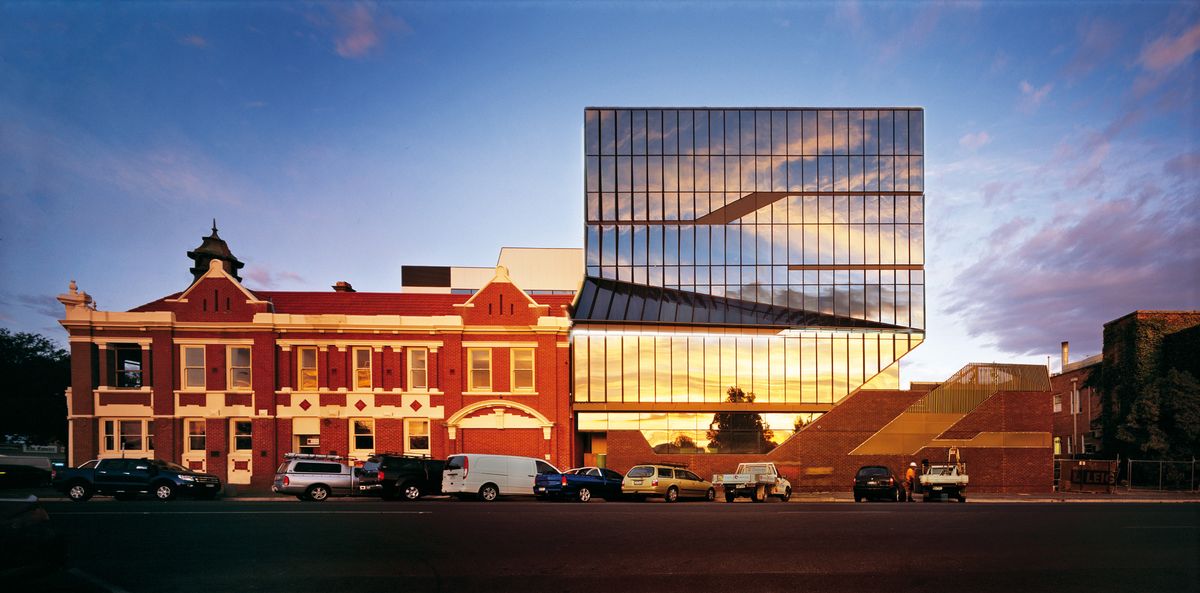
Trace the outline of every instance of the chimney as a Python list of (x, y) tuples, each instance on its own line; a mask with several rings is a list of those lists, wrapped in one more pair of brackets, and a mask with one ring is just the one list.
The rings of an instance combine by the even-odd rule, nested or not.
[(1065, 372), (1067, 366), (1069, 362), (1069, 342), (1064, 340), (1061, 344), (1061, 357), (1062, 367), (1060, 372)]
[(335, 292), (345, 292), (349, 293), (356, 292), (350, 283), (345, 281), (338, 281), (332, 287)]

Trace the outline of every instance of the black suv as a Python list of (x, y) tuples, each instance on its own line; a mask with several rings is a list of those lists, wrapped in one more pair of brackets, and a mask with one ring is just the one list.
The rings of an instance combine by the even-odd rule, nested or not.
[(363, 466), (363, 476), (368, 476), (374, 471), (375, 480), (366, 479), (359, 489), (368, 492), (377, 491), (387, 500), (403, 499), (408, 500), (416, 500), (428, 494), (441, 494), (442, 476), (445, 461), (420, 457), (388, 454), (379, 454), (370, 456)]

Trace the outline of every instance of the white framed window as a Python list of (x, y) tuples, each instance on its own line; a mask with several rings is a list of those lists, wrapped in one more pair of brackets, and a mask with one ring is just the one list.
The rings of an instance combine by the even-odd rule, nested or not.
[(429, 431), (430, 423), (428, 419), (405, 419), (405, 454), (430, 455), (431, 452)]
[(206, 450), (206, 423), (204, 419), (185, 419), (184, 423), (185, 429), (185, 439), (184, 444), (185, 452), (202, 452)]
[(534, 391), (535, 385), (534, 362), (535, 350), (531, 348), (516, 348), (511, 350), (511, 391)]
[(253, 450), (252, 434), (253, 432), (251, 419), (230, 419), (231, 426), (230, 435), (232, 452), (249, 452)]
[(101, 420), (101, 452), (109, 454), (127, 452), (134, 452), (145, 453), (153, 450), (152, 421), (144, 419), (110, 418)]
[(181, 346), (181, 354), (182, 370), (181, 374), (182, 380), (181, 389), (186, 390), (202, 390), (206, 388), (205, 358), (205, 346)]
[(354, 388), (359, 390), (372, 388), (372, 348), (361, 347), (352, 349), (352, 355), (354, 366)]
[(428, 381), (428, 349), (424, 348), (410, 348), (408, 351), (408, 390), (427, 390), (429, 386)]
[(303, 391), (314, 391), (318, 389), (318, 361), (317, 350), (315, 347), (307, 346), (297, 348), (297, 367), (298, 371), (297, 384), (297, 389)]
[(490, 349), (486, 348), (470, 348), (468, 351), (469, 371), (468, 376), (468, 391), (492, 391), (491, 368), (492, 357)]
[(251, 350), (249, 346), (230, 346), (227, 351), (228, 361), (228, 390), (251, 390)]
[(1057, 393), (1053, 395), (1053, 413), (1062, 413), (1062, 395)]
[(361, 451), (372, 452), (375, 448), (374, 420), (369, 418), (357, 418), (351, 420), (352, 428), (352, 437), (351, 448), (356, 451)]

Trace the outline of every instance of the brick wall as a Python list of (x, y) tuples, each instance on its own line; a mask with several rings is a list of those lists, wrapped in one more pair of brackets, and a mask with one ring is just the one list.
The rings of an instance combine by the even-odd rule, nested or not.
[(538, 429), (487, 429), (474, 428), (459, 430), (457, 437), (459, 444), (460, 452), (524, 456), (541, 458), (546, 451), (542, 431)]

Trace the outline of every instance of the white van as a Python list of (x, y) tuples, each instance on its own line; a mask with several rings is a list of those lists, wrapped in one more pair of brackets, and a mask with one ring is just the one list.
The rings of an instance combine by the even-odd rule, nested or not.
[(557, 468), (543, 460), (527, 457), (468, 453), (452, 455), (448, 458), (442, 476), (442, 492), (460, 497), (475, 496), (484, 501), (494, 501), (500, 495), (533, 495), (535, 477), (540, 474), (561, 473)]

